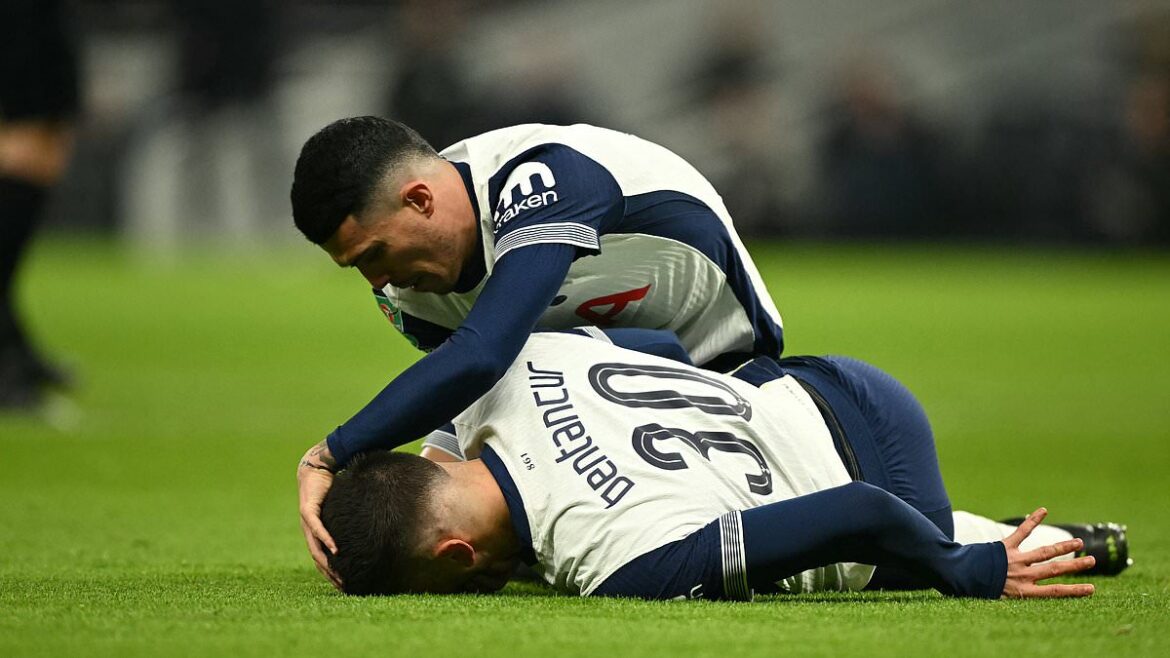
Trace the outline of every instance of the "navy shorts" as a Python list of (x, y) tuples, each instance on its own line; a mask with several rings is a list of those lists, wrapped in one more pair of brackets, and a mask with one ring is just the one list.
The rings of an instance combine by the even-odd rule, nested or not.
[(922, 406), (907, 388), (887, 373), (865, 362), (842, 356), (822, 357), (790, 357), (778, 361), (780, 369), (813, 389), (823, 397), (839, 423), (860, 467), (860, 479), (894, 494), (926, 516), (950, 538), (954, 536), (951, 504), (941, 476), (932, 430)]

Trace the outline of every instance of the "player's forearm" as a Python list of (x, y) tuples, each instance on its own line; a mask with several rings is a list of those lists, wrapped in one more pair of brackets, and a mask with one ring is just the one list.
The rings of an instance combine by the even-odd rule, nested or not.
[(963, 546), (951, 541), (932, 523), (911, 507), (891, 494), (868, 484), (855, 483), (743, 512), (742, 517), (746, 566), (749, 582), (759, 589), (767, 589), (768, 584), (809, 569), (839, 562), (897, 566), (913, 574), (945, 594), (990, 598), (997, 598), (1002, 594), (1007, 564), (1002, 543)]
[(576, 249), (570, 245), (550, 244), (517, 249), (500, 262), (462, 326), (441, 346), (399, 375), (356, 415), (328, 436), (328, 446), (338, 465), (343, 466), (355, 455), (369, 450), (394, 448), (421, 436), (447, 422), (489, 391), (511, 364), (563, 281)]

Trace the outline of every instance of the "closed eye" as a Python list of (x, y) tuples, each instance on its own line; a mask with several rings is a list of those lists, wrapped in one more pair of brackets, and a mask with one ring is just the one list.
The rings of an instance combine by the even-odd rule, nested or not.
[(375, 243), (362, 252), (348, 267), (359, 267), (372, 261), (376, 260), (381, 257), (385, 250), (385, 246), (381, 243)]

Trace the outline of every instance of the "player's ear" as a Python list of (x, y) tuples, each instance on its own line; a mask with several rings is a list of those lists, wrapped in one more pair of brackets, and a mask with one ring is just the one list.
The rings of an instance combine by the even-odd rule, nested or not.
[(400, 198), (404, 207), (408, 207), (428, 217), (434, 213), (434, 198), (433, 191), (424, 180), (410, 180), (400, 188)]
[(474, 547), (467, 542), (459, 539), (450, 538), (440, 541), (435, 551), (435, 558), (439, 560), (447, 560), (452, 562), (463, 569), (469, 569), (475, 564), (476, 553)]

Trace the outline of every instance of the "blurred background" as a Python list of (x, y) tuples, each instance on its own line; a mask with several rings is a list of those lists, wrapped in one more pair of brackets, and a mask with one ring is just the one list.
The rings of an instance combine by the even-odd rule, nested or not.
[[(1165, 504), (1170, 447), (1170, 0), (528, 0), (333, 1), (313, 0), (0, 0), (0, 92), (39, 90), (56, 123), (20, 127), (11, 95), (0, 99), (0, 656), (260, 656), (360, 654), (595, 655), (653, 643), (647, 654), (721, 652), (754, 623), (788, 649), (795, 627), (811, 637), (829, 621), (854, 630), (810, 645), (812, 651), (855, 654), (858, 641), (880, 655), (977, 655), (988, 645), (1020, 655), (1164, 655), (1170, 643), (1170, 508)], [(1003, 519), (1048, 504), (1055, 520), (1128, 522), (1136, 565), (1089, 602), (980, 611), (960, 601), (921, 606), (898, 597), (881, 606), (735, 606), (726, 624), (702, 606), (701, 619), (655, 607), (550, 608), (546, 598), (458, 599), (450, 615), (430, 601), (343, 600), (314, 572), (299, 529), (293, 474), (299, 456), (421, 355), (384, 320), (359, 273), (340, 270), (293, 228), (288, 196), (294, 159), (306, 138), (336, 118), (366, 114), (396, 116), (441, 147), (488, 129), (526, 121), (587, 122), (638, 134), (680, 153), (711, 179), (726, 201), (785, 320), (786, 354), (844, 353), (878, 364), (915, 390), (930, 415), (949, 492), (957, 507)], [(69, 26), (60, 44), (27, 16), (59, 17)], [(614, 615), (649, 620), (635, 638), (613, 624)], [(450, 632), (454, 617), (476, 619), (471, 635)], [(43, 206), (47, 226), (30, 243)]]
[(390, 115), (415, 127), (439, 148), (487, 129), (523, 122), (587, 122), (637, 134), (678, 151), (715, 183), (744, 235), (838, 239), (955, 239), (1003, 242), (1165, 245), (1170, 242), (1170, 0), (866, 0), (720, 0), (506, 0), (330, 1), (77, 0), (67, 4), (81, 63), (81, 105), (76, 150), (51, 207), (52, 226), (121, 236), (150, 254), (167, 255), (194, 241), (246, 246), (296, 240), (286, 195), (299, 145), (320, 126), (345, 115)]

